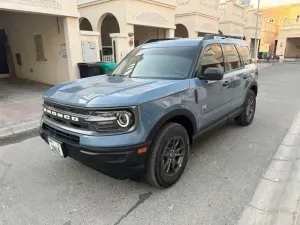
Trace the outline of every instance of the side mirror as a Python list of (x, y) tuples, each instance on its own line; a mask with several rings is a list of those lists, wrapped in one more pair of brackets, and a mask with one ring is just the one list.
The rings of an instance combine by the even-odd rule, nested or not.
[(204, 80), (212, 81), (215, 80), (221, 80), (223, 79), (224, 73), (222, 69), (213, 67), (211, 67), (207, 68), (204, 72), (204, 74), (201, 78)]

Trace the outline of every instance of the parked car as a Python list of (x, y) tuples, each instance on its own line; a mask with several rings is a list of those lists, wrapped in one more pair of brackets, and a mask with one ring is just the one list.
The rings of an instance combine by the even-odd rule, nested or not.
[(52, 88), (44, 94), (44, 113), (41, 120), (40, 135), (50, 146), (51, 150), (64, 157), (71, 157), (110, 176), (121, 179), (144, 177), (149, 184), (159, 188), (165, 188), (169, 187), (179, 180), (188, 162), (190, 148), (195, 138), (207, 131), (225, 123), (230, 119), (234, 119), (238, 125), (247, 126), (251, 124), (255, 113), (258, 88), (257, 80), (258, 72), (256, 65), (252, 63), (249, 48), (246, 41), (209, 35), (202, 40), (198, 39), (178, 39), (146, 43), (134, 49), (118, 66), (111, 75), (91, 77), (64, 83)]

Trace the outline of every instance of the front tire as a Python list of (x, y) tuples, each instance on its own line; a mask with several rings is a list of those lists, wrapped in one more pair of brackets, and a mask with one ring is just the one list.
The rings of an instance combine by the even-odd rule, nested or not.
[(249, 90), (246, 96), (246, 97), (242, 113), (236, 118), (236, 123), (239, 125), (243, 126), (247, 126), (251, 124), (254, 118), (255, 113), (256, 109), (256, 95), (253, 90)]
[(167, 188), (171, 186), (177, 182), (180, 178), (186, 166), (188, 160), (188, 156), (190, 148), (189, 138), (188, 134), (186, 130), (182, 125), (175, 123), (167, 123), (159, 132), (156, 137), (153, 143), (148, 162), (146, 168), (145, 180), (151, 185), (158, 188)]

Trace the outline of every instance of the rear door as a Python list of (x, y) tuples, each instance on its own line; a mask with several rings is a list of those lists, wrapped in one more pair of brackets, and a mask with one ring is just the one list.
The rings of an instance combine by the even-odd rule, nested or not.
[[(211, 81), (201, 80), (201, 78), (194, 78), (191, 82), (191, 88), (196, 88), (198, 99), (198, 111), (200, 115), (199, 117), (201, 121), (199, 121), (200, 125), (200, 129), (202, 130), (216, 123), (222, 119), (226, 117), (230, 109), (230, 98), (227, 92), (227, 84), (228, 80), (226, 79), (218, 81)], [(200, 64), (198, 69), (203, 74), (205, 70), (209, 67), (216, 67), (220, 68), (225, 71), (224, 56), (221, 45), (216, 44), (214, 45), (210, 45), (205, 47), (202, 53), (200, 60)]]
[(229, 84), (227, 88), (227, 94), (230, 95), (231, 101), (230, 113), (234, 112), (235, 111), (241, 107), (243, 103), (243, 97), (244, 91), (243, 91), (245, 83), (244, 82), (244, 77), (246, 74), (246, 69), (243, 61), (242, 61), (240, 56), (235, 45), (231, 44), (225, 44), (227, 45), (223, 45), (223, 48), (226, 56), (225, 71), (225, 76), (223, 76), (229, 80)]

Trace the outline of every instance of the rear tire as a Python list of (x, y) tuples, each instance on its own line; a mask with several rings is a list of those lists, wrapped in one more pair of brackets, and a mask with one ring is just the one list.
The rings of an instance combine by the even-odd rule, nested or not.
[(246, 96), (246, 97), (242, 113), (234, 120), (236, 120), (236, 124), (242, 126), (247, 126), (251, 124), (254, 118), (256, 107), (256, 95), (253, 90), (249, 90)]
[(186, 166), (188, 160), (188, 156), (190, 148), (189, 138), (188, 134), (186, 130), (182, 125), (175, 123), (166, 123), (159, 132), (154, 140), (146, 168), (145, 180), (151, 185), (158, 188), (167, 188), (171, 186), (177, 182), (181, 176)]

